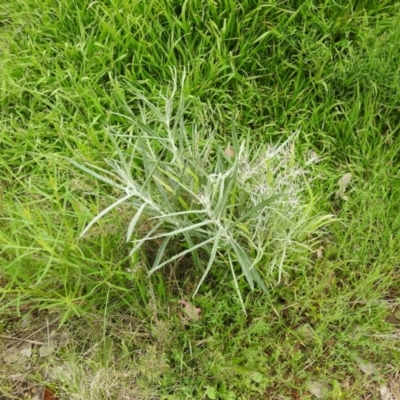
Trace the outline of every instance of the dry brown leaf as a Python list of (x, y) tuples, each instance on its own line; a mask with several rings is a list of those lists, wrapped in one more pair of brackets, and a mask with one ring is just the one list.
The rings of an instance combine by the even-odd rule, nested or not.
[(15, 346), (16, 347), (11, 347), (4, 351), (3, 355), (3, 359), (6, 364), (13, 364), (19, 362), (21, 359), (20, 349), (19, 348)]
[(53, 353), (57, 347), (56, 343), (52, 341), (49, 341), (49, 342), (45, 344), (40, 347), (39, 352), (40, 357), (46, 357)]
[(312, 394), (319, 399), (323, 399), (328, 393), (328, 388), (325, 383), (319, 382), (310, 382), (308, 385), (308, 389), (311, 393)]
[(22, 318), (21, 323), (21, 328), (25, 328), (29, 327), (32, 321), (32, 317), (31, 314), (27, 314)]
[(343, 175), (341, 179), (339, 179), (338, 184), (339, 188), (336, 193), (336, 196), (340, 198), (346, 199), (344, 195), (346, 191), (348, 185), (352, 177), (352, 175), (351, 173), (347, 173)]
[(389, 388), (387, 386), (383, 385), (384, 386), (381, 386), (379, 390), (380, 394), (380, 396), (381, 400), (392, 400), (394, 399)]
[(50, 387), (46, 386), (44, 391), (43, 394), (43, 400), (57, 400), (59, 399), (55, 394), (54, 392)]
[(180, 304), (184, 306), (183, 310), (188, 320), (189, 319), (191, 321), (196, 321), (200, 320), (201, 317), (200, 316), (201, 309), (196, 307), (192, 304), (182, 299), (178, 301), (178, 304)]
[(312, 328), (309, 324), (304, 324), (297, 328), (297, 332), (298, 332), (302, 339), (310, 340), (314, 339), (314, 332)]
[(229, 144), (226, 149), (224, 151), (225, 155), (229, 156), (227, 157), (233, 158), (234, 156), (234, 152), (232, 148), (231, 148)]
[(30, 358), (32, 354), (32, 344), (28, 342), (26, 343), (24, 343), (20, 349), (20, 355), (23, 357)]
[(361, 371), (365, 373), (367, 375), (372, 375), (376, 370), (377, 369), (375, 365), (374, 364), (364, 360), (357, 358), (356, 360), (359, 367)]

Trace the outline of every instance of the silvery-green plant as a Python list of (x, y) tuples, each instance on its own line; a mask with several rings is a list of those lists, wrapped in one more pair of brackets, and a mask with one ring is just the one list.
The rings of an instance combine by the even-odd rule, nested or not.
[[(192, 256), (194, 265), (203, 272), (194, 293), (196, 294), (212, 268), (221, 268), (230, 270), (240, 301), (244, 304), (239, 290), (238, 279), (243, 275), (252, 291), (256, 285), (267, 293), (266, 281), (278, 272), (278, 283), (285, 269), (285, 260), (291, 248), (296, 247), (308, 248), (307, 239), (330, 220), (331, 216), (311, 217), (313, 199), (309, 184), (311, 177), (307, 166), (318, 160), (314, 153), (306, 162), (296, 163), (294, 145), (297, 135), (293, 134), (285, 142), (278, 145), (252, 145), (251, 138), (238, 140), (234, 122), (231, 129), (231, 144), (224, 149), (206, 127), (185, 121), (185, 105), (182, 93), (176, 102), (177, 85), (175, 81), (169, 96), (161, 96), (163, 107), (150, 101), (135, 88), (131, 88), (141, 106), (139, 115), (135, 115), (130, 109), (122, 94), (118, 97), (124, 111), (123, 115), (135, 128), (129, 133), (122, 133), (110, 128), (108, 132), (117, 156), (115, 160), (105, 160), (111, 169), (107, 170), (71, 161), (82, 170), (120, 190), (125, 194), (97, 215), (83, 230), (81, 237), (101, 218), (115, 207), (127, 202), (137, 211), (129, 224), (126, 234), (126, 240), (133, 243), (132, 254), (138, 252), (146, 241), (153, 241), (159, 246), (154, 261), (149, 270), (150, 274), (188, 254)], [(146, 234), (140, 236), (135, 231), (141, 218), (153, 221)], [(169, 243), (177, 239), (184, 244), (176, 254), (167, 256)]]

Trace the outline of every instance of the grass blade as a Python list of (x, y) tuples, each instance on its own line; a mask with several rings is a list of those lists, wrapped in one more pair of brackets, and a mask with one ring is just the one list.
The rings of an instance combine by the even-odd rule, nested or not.
[(258, 204), (253, 207), (241, 217), (236, 220), (230, 225), (229, 229), (231, 229), (237, 225), (237, 224), (247, 220), (253, 215), (267, 206), (271, 204), (276, 200), (285, 195), (285, 193), (282, 193), (272, 196)]
[(82, 232), (79, 237), (82, 238), (86, 233), (96, 222), (113, 209), (127, 200), (133, 196), (133, 194), (129, 194), (118, 200), (105, 209), (101, 212), (94, 218), (92, 220), (86, 227)]
[(234, 268), (230, 254), (228, 253), (229, 264), (230, 266), (232, 275), (236, 292), (237, 292), (239, 300), (245, 315), (247, 315), (247, 314), (243, 300), (238, 284), (238, 283), (234, 269)]
[(158, 265), (156, 269), (152, 268), (149, 272), (149, 275), (153, 274), (155, 271), (168, 264), (184, 256), (185, 255), (190, 253), (197, 249), (201, 248), (210, 243), (214, 241), (214, 238), (210, 238), (190, 248), (185, 250), (174, 256), (169, 259), (161, 264)]
[(252, 291), (253, 289), (254, 291), (254, 285), (253, 278), (251, 272), (252, 263), (251, 262), (244, 249), (238, 244), (233, 240), (232, 241), (232, 246), (235, 253), (238, 261), (240, 265), (248, 283)]
[(129, 242), (131, 238), (134, 231), (135, 227), (141, 216), (143, 212), (147, 205), (148, 204), (144, 203), (142, 205), (137, 211), (135, 215), (130, 222), (129, 226), (128, 227), (126, 238), (126, 242)]
[(161, 245), (158, 250), (157, 254), (152, 267), (152, 271), (154, 268), (154, 270), (158, 269), (158, 266), (163, 257), (167, 246), (170, 241), (171, 237), (166, 237), (163, 241)]
[(195, 231), (199, 228), (210, 224), (214, 222), (211, 220), (207, 220), (205, 221), (204, 221), (181, 228), (175, 230), (152, 237), (151, 239), (157, 239), (162, 237), (175, 236), (184, 233), (184, 232)]
[(130, 254), (131, 255), (133, 254), (140, 249), (141, 246), (147, 241), (152, 239), (152, 234), (164, 224), (164, 221), (161, 221), (151, 229), (149, 231), (144, 237), (139, 240), (135, 241), (135, 246), (131, 249)]
[(83, 171), (106, 183), (112, 186), (122, 190), (125, 191), (125, 187), (124, 187), (109, 179), (97, 173), (83, 165), (71, 159), (68, 159), (68, 161)]
[(196, 295), (204, 280), (208, 274), (214, 262), (218, 249), (219, 243), (221, 236), (222, 232), (219, 230), (215, 238), (214, 245), (213, 245), (207, 267), (194, 292), (193, 297)]

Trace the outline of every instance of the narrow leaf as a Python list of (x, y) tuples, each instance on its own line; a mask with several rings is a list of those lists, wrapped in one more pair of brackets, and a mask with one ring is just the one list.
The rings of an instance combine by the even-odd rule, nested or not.
[(254, 284), (252, 275), (250, 270), (252, 265), (252, 264), (246, 253), (243, 248), (234, 241), (232, 241), (232, 246), (234, 250), (240, 265), (248, 283), (249, 283), (251, 290), (254, 290)]
[(153, 274), (155, 271), (177, 259), (178, 259), (189, 253), (193, 252), (193, 250), (203, 247), (214, 240), (214, 238), (211, 238), (194, 246), (177, 254), (161, 264), (158, 265), (157, 268), (153, 268), (149, 271), (149, 275)]
[(163, 223), (163, 221), (161, 221), (150, 230), (144, 237), (139, 240), (135, 242), (136, 244), (130, 252), (130, 255), (134, 254), (137, 250), (138, 251), (143, 244), (144, 243), (148, 240), (150, 240), (152, 239), (152, 235)]
[(124, 191), (125, 187), (121, 185), (118, 184), (110, 179), (103, 176), (81, 164), (71, 159), (68, 159), (69, 161), (70, 162), (83, 171), (86, 172), (100, 180), (111, 185), (112, 186), (120, 189)]
[[(172, 194), (176, 193), (176, 190), (163, 180), (157, 176), (155, 174), (154, 178), (155, 182), (160, 184)], [(188, 205), (185, 201), (180, 195), (177, 200), (178, 200), (181, 205), (185, 210), (189, 210), (190, 207)], [(175, 183), (176, 183), (174, 180), (172, 181)]]
[(247, 315), (247, 314), (243, 300), (242, 295), (241, 295), (237, 280), (233, 265), (231, 257), (228, 251), (228, 257), (230, 265), (231, 271), (233, 277), (235, 289), (238, 295), (238, 297), (245, 315)]
[(268, 293), (268, 290), (263, 280), (254, 266), (251, 269), (252, 278), (253, 277), (258, 286), (264, 293)]
[(154, 262), (152, 268), (153, 269), (157, 269), (158, 266), (163, 257), (167, 246), (171, 238), (172, 237), (168, 237), (164, 239), (163, 242), (159, 248)]
[(199, 223), (180, 228), (173, 231), (164, 233), (153, 237), (150, 239), (155, 239), (163, 237), (174, 236), (184, 233), (189, 231), (196, 230), (202, 226), (208, 225), (209, 224), (214, 222), (211, 220), (207, 220)]
[(94, 218), (92, 220), (86, 227), (82, 232), (80, 235), (80, 238), (84, 236), (89, 229), (100, 219), (114, 208), (119, 205), (121, 204), (133, 196), (135, 194), (129, 194), (118, 200), (108, 207), (101, 212)]
[[(203, 266), (198, 253), (197, 249), (194, 249), (192, 253), (192, 258), (196, 268), (199, 272), (201, 270)], [(193, 248), (194, 246), (194, 244), (191, 235), (190, 236), (189, 232), (184, 232), (183, 235), (185, 238), (188, 247)], [(208, 245), (204, 245), (203, 248), (207, 249)]]
[(285, 194), (286, 193), (281, 193), (270, 197), (252, 208), (246, 213), (241, 217), (236, 220), (233, 223), (229, 228), (230, 229), (234, 227), (236, 225), (241, 222), (246, 221), (254, 214), (258, 211), (262, 209), (272, 203), (280, 197), (284, 196)]
[(251, 43), (253, 45), (257, 43), (262, 40), (269, 35), (273, 33), (271, 32), (273, 31), (269, 30), (265, 32), (256, 39)]
[(143, 203), (142, 205), (137, 211), (135, 215), (130, 222), (129, 226), (128, 227), (126, 241), (129, 242), (131, 238), (137, 223), (139, 220), (143, 212), (147, 205), (147, 203)]
[(161, 218), (163, 219), (171, 217), (183, 215), (201, 214), (205, 214), (208, 212), (205, 210), (191, 210), (187, 211), (184, 211), (176, 212), (168, 214), (165, 214), (157, 216), (151, 218), (152, 220)]
[(212, 248), (210, 256), (207, 267), (194, 292), (193, 297), (197, 294), (198, 291), (204, 280), (208, 274), (214, 262), (218, 248), (218, 247), (222, 232), (219, 230), (215, 238), (214, 244)]
[(197, 194), (194, 192), (188, 187), (184, 185), (183, 184), (180, 178), (173, 175), (171, 172), (164, 170), (163, 173), (175, 183), (182, 188), (182, 189), (190, 194), (196, 199), (198, 198)]
[(114, 136), (108, 129), (107, 132), (116, 150), (122, 165), (125, 171), (126, 176), (130, 178), (130, 180), (132, 180), (131, 171), (131, 166), (129, 166), (126, 162), (126, 160), (118, 144), (118, 143), (114, 137)]
[[(151, 110), (154, 114), (155, 115), (156, 115), (160, 122), (166, 123), (164, 115), (160, 112), (158, 108), (152, 103), (136, 88), (126, 81), (131, 90), (135, 93), (137, 97), (143, 101)], [(127, 105), (125, 107), (129, 108)]]

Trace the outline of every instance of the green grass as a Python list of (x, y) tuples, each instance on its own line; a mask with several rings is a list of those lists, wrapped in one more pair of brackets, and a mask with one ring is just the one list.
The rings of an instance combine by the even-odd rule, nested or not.
[[(220, 2), (159, 0), (146, 2), (118, 0), (103, 3), (80, 0), (45, 1), (13, 1), (0, 7), (0, 355), (26, 338), (42, 344), (61, 332), (69, 339), (49, 357), (38, 357), (40, 344), (33, 344), (33, 356), (12, 363), (3, 360), (0, 369), (0, 395), (20, 397), (26, 385), (48, 386), (68, 399), (202, 399), (311, 399), (310, 382), (326, 383), (330, 399), (380, 398), (379, 389), (385, 384), (395, 394), (399, 369), (400, 221), (399, 121), (400, 85), (400, 8), (393, 1), (247, 1), (225, 0)], [(139, 115), (144, 105), (133, 88), (158, 107), (164, 106), (161, 96), (170, 93), (175, 74), (180, 82), (185, 72), (186, 78), (178, 93), (186, 99), (185, 120), (193, 131), (195, 125), (216, 150), (233, 143), (232, 120), (239, 138), (247, 138), (252, 149), (282, 142), (298, 130), (295, 151), (299, 163), (311, 150), (321, 158), (310, 173), (314, 216), (334, 214), (338, 220), (324, 228), (320, 243), (309, 253), (292, 254), (286, 262), (281, 282), (265, 277), (268, 293), (249, 290), (244, 277), (237, 277), (247, 315), (243, 313), (230, 270), (212, 269), (194, 299), (190, 299), (203, 274), (190, 258), (184, 258), (147, 277), (158, 244), (130, 256), (131, 244), (125, 242), (126, 232), (136, 209), (127, 203), (110, 211), (80, 240), (79, 236), (87, 224), (121, 195), (120, 191), (76, 168), (68, 159), (110, 169), (105, 160), (119, 157), (107, 129), (134, 135), (138, 130), (126, 116)], [(201, 319), (187, 317), (179, 300), (190, 301), (201, 310)], [(336, 196), (340, 177), (349, 172), (353, 175), (343, 199)], [(360, 368), (360, 358), (375, 365), (374, 374), (364, 374)], [(137, 235), (145, 235), (152, 226), (144, 219), (139, 221)], [(147, 115), (149, 126), (163, 136), (154, 117)], [(220, 160), (216, 156), (207, 164), (211, 171)], [(22, 382), (14, 379), (16, 374), (23, 374)], [(171, 105), (174, 112), (179, 109), (177, 101)]]

